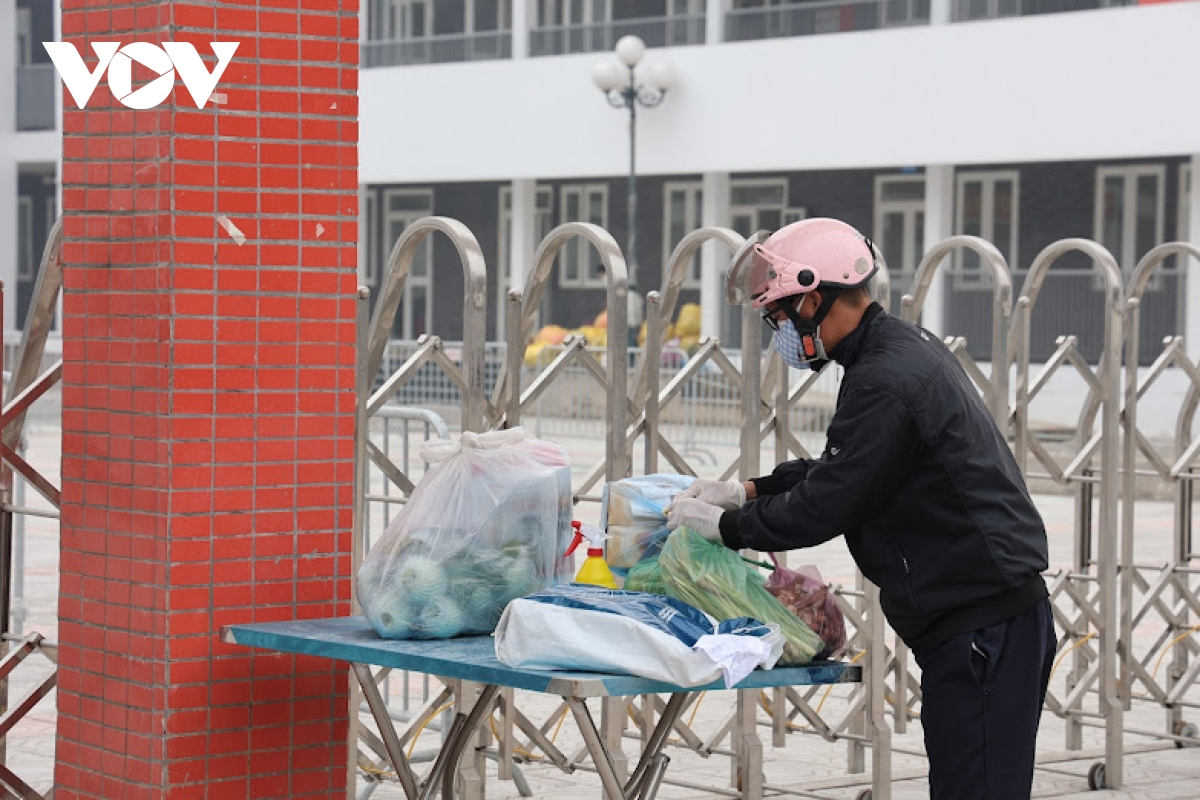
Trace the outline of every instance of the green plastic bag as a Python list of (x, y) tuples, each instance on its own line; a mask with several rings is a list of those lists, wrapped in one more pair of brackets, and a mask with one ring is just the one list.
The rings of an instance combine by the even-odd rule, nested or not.
[(653, 556), (639, 562), (629, 569), (623, 588), (627, 590), (670, 596), (670, 591), (662, 576), (658, 556)]
[(808, 664), (826, 646), (817, 634), (767, 591), (760, 573), (742, 560), (736, 552), (718, 544), (711, 543), (690, 529), (680, 527), (669, 536), (658, 559), (659, 573), (669, 595), (692, 605), (719, 619), (750, 617), (765, 623), (778, 624), (785, 639), (784, 653), (779, 662), (787, 667)]

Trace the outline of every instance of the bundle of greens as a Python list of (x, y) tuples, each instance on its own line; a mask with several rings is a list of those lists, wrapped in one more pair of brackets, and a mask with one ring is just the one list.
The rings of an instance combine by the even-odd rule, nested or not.
[(639, 562), (629, 569), (623, 588), (630, 591), (636, 591), (660, 595), (670, 595), (669, 589), (661, 574), (661, 569), (658, 556), (652, 556)]
[(750, 617), (762, 622), (778, 624), (786, 642), (780, 663), (786, 666), (796, 666), (808, 663), (826, 647), (818, 635), (767, 591), (760, 573), (742, 560), (736, 552), (721, 545), (711, 543), (690, 529), (680, 527), (668, 537), (658, 560), (658, 571), (669, 595), (697, 607), (718, 619)]

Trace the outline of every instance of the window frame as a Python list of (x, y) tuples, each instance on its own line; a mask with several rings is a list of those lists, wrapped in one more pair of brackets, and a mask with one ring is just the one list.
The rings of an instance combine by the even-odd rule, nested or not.
[[(369, 0), (368, 27), (370, 41), (403, 42), (421, 41), (433, 35), (434, 27), (435, 0)], [(424, 30), (420, 33), (411, 33), (407, 36), (384, 36), (388, 9), (395, 9), (398, 14), (411, 14), (411, 9), (419, 4), (425, 7)], [(402, 23), (399, 27), (405, 27)]]
[[(497, 234), (498, 250), (496, 262), (498, 271), (497, 288), (498, 313), (497, 318), (497, 335), (503, 339), (505, 332), (505, 324), (507, 309), (507, 291), (511, 288), (510, 247), (512, 214), (511, 193), (511, 185), (500, 185), (498, 195), (498, 227)], [(554, 187), (550, 185), (535, 184), (535, 217), (534, 221), (535, 249), (554, 226)], [(540, 201), (544, 196), (547, 200), (545, 208), (540, 207)], [(543, 233), (539, 220), (544, 222), (545, 233)], [(524, 290), (524, 286), (516, 288)]]
[[(885, 214), (900, 213), (905, 217), (905, 240), (901, 244), (902, 259), (912, 256), (915, 261), (910, 265), (902, 260), (900, 264), (887, 263), (889, 278), (894, 281), (899, 276), (913, 277), (923, 257), (923, 229), (919, 238), (916, 214), (928, 214), (927, 177), (923, 174), (888, 173), (875, 175), (874, 188), (873, 241), (882, 257), (885, 252), (886, 243), (883, 237), (883, 222)], [(921, 199), (883, 200), (884, 185), (889, 184), (908, 183), (921, 185)], [(898, 289), (901, 284), (893, 283)]]
[[(663, 192), (663, 218), (662, 237), (663, 249), (662, 264), (665, 272), (671, 256), (678, 242), (671, 242), (671, 213), (670, 200), (672, 192), (681, 191), (686, 193), (685, 207), (684, 236), (703, 226), (703, 183), (699, 181), (669, 181), (664, 183)], [(697, 256), (689, 266), (682, 285), (683, 289), (699, 289), (701, 285), (701, 259)], [(687, 218), (696, 207), (694, 202), (698, 199), (700, 203), (700, 218), (689, 223)]]
[[(1002, 181), (1011, 181), (1012, 188), (1011, 230), (1006, 257), (1010, 271), (1015, 271), (1018, 251), (1020, 223), (1020, 170), (958, 171), (955, 177), (954, 231), (956, 235), (963, 235), (964, 195), (967, 182), (979, 182), (983, 184), (981, 204), (981, 229), (978, 235), (1004, 252), (996, 242), (994, 234), (995, 212), (994, 204), (995, 184)], [(983, 267), (977, 272), (967, 272), (963, 263), (964, 248), (958, 248), (953, 261), (954, 288), (959, 289), (992, 289), (990, 275), (985, 279)]]
[(28, 7), (21, 7), (16, 9), (16, 38), (15, 45), (16, 67), (32, 64), (34, 47), (33, 34), (32, 9)]
[[(406, 220), (406, 227), (414, 221), (433, 214), (434, 204), (434, 193), (432, 189), (396, 188), (386, 188), (381, 191), (381, 215), (380, 236), (381, 250), (389, 255), (396, 242), (388, 240), (392, 221)], [(424, 275), (415, 274), (411, 269), (406, 279), (401, 303), (402, 319), (400, 338), (406, 340), (414, 339), (412, 306), (413, 288), (423, 288), (425, 292), (425, 316), (429, 329), (433, 328), (433, 298), (432, 237), (428, 237), (420, 246), (425, 249), (428, 268)], [(397, 196), (422, 197), (426, 198), (425, 211), (393, 211), (390, 207), (392, 198)], [(385, 276), (381, 267), (373, 288), (378, 289), (380, 283)]]
[(365, 262), (362, 277), (364, 283), (371, 286), (377, 285), (382, 268), (379, 255), (379, 245), (378, 202), (375, 191), (369, 189), (364, 193), (365, 203), (363, 211), (366, 218), (366, 223), (364, 257)]
[(36, 258), (33, 235), (33, 197), (21, 194), (18, 198), (17, 229), (17, 264), (16, 276), (19, 282), (33, 280), (36, 274), (36, 269), (34, 265)]
[(1185, 162), (1180, 165), (1178, 176), (1178, 193), (1176, 239), (1180, 241), (1190, 241), (1190, 218), (1191, 182), (1193, 178), (1190, 163)]
[[(753, 221), (751, 234), (762, 228), (760, 217), (762, 210), (779, 210), (781, 225), (785, 214), (790, 209), (788, 194), (788, 181), (786, 177), (778, 178), (755, 178), (730, 180), (730, 195), (729, 216), (731, 225), (734, 217), (740, 214), (753, 213)], [(781, 202), (778, 206), (765, 204), (755, 205), (734, 203), (734, 192), (738, 189), (753, 188), (757, 187), (778, 187), (782, 189), (781, 196)]]
[[(1093, 240), (1107, 248), (1103, 235), (1104, 213), (1104, 184), (1109, 177), (1120, 176), (1124, 182), (1123, 188), (1122, 253), (1111, 252), (1124, 279), (1129, 279), (1143, 254), (1137, 255), (1136, 227), (1137, 213), (1129, 214), (1124, 211), (1136, 206), (1137, 178), (1148, 175), (1156, 178), (1158, 189), (1156, 198), (1154, 247), (1165, 242), (1166, 165), (1162, 163), (1144, 164), (1101, 165), (1096, 168), (1094, 190)], [(1146, 292), (1161, 289), (1163, 268), (1159, 268), (1151, 277), (1146, 287)], [(1097, 274), (1094, 280), (1095, 288), (1104, 288), (1103, 277)]]
[[(589, 263), (599, 258), (598, 254), (592, 257), (595, 249), (590, 242), (583, 238), (576, 236), (567, 242), (560, 251), (557, 259), (557, 287), (564, 289), (589, 289), (602, 288), (606, 286), (605, 278), (595, 275), (594, 270), (589, 268)], [(596, 224), (607, 230), (609, 225), (609, 204), (608, 183), (584, 183), (562, 184), (558, 185), (558, 224), (589, 221), (568, 219), (566, 209), (569, 198), (578, 195), (580, 202), (580, 209), (584, 208), (592, 191), (600, 194), (601, 202), (602, 220)], [(572, 247), (575, 251), (577, 262), (580, 266), (579, 273), (575, 278), (568, 278), (564, 261), (565, 254)]]

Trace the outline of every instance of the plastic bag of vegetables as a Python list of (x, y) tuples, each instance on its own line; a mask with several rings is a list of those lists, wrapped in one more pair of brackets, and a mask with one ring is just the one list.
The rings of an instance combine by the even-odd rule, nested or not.
[(764, 585), (768, 592), (775, 597), (814, 631), (826, 645), (825, 650), (818, 654), (822, 659), (837, 659), (844, 653), (847, 643), (843, 613), (837, 603), (836, 597), (829, 589), (815, 565), (804, 565), (795, 570), (782, 566), (773, 552), (770, 557), (775, 567)]
[(366, 617), (381, 637), (400, 639), (437, 639), (472, 633), (489, 633), (494, 629), (508, 601), (572, 579), (572, 562), (563, 556), (571, 537), (570, 521), (572, 505), (569, 462), (564, 450), (549, 442), (527, 438), (521, 428), (481, 434), (464, 433), (458, 441), (433, 440), (421, 444), (421, 457), (431, 465), (403, 507), (364, 559), (357, 576), (358, 596)]
[(751, 617), (765, 623), (777, 623), (785, 639), (784, 653), (779, 663), (788, 666), (808, 664), (826, 646), (819, 636), (767, 591), (761, 574), (733, 551), (720, 544), (711, 543), (690, 529), (681, 527), (669, 535), (658, 558), (660, 573), (669, 595), (692, 605), (719, 619)]
[(658, 556), (653, 556), (639, 562), (629, 569), (624, 584), (625, 590), (661, 595), (669, 595), (670, 593), (666, 583), (662, 577)]

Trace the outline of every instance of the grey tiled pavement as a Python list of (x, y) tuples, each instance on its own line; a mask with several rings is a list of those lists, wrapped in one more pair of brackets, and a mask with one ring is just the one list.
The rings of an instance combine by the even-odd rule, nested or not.
[[(1089, 792), (1086, 779), (1087, 769), (1099, 759), (1103, 731), (1089, 727), (1084, 742), (1087, 757), (1047, 764), (1036, 773), (1034, 798), (1124, 798), (1143, 800), (1200, 800), (1200, 749), (1177, 749), (1143, 736), (1126, 735), (1126, 747), (1133, 750), (1154, 746), (1151, 752), (1131, 752), (1126, 758), (1124, 789)], [(772, 749), (769, 728), (761, 728), (767, 785), (812, 791), (797, 795), (851, 800), (866, 784), (839, 788), (828, 784), (846, 780), (846, 746), (801, 733), (789, 734), (785, 748)], [(52, 640), (57, 638), (56, 614), (58, 543), (56, 522), (32, 517), (25, 521), (25, 631), (35, 630)], [(46, 790), (51, 784), (54, 748), (54, 693), (50, 694), (8, 736), (7, 763), (36, 788)], [(728, 796), (731, 760), (716, 755), (706, 760), (680, 748), (669, 748), (672, 762), (666, 776), (720, 791), (665, 785), (658, 796), (666, 800), (695, 800)], [(589, 771), (567, 776), (548, 764), (532, 764), (521, 767), (536, 799), (567, 800), (600, 798), (599, 779)], [(899, 800), (929, 797), (920, 750), (920, 723), (913, 722), (907, 734), (894, 736), (893, 797)], [(1139, 561), (1163, 563), (1169, 555), (1172, 512), (1170, 503), (1141, 501), (1138, 507)], [(1073, 499), (1040, 494), (1037, 499), (1050, 531), (1052, 568), (1068, 563), (1071, 555)], [(804, 554), (803, 562), (817, 563), (828, 580), (849, 584), (854, 568), (842, 541), (836, 540)], [(29, 458), (58, 484), (58, 429), (46, 426), (31, 430)], [(715, 729), (732, 707), (731, 693), (706, 694), (695, 715), (694, 726), (702, 735)], [(1051, 713), (1045, 713), (1038, 748), (1042, 757), (1053, 758), (1064, 751), (1063, 723)], [(10, 686), (11, 697), (20, 698), (50, 667), (37, 655), (17, 669)], [(1161, 730), (1164, 714), (1158, 707), (1138, 701), (1127, 715), (1127, 727)], [(568, 444), (579, 474), (586, 472), (602, 443), (594, 439)], [(521, 694), (517, 704), (536, 720), (546, 719), (553, 710), (553, 701), (539, 695)], [(489, 763), (489, 798), (519, 798), (515, 783), (494, 781), (495, 763)], [(557, 743), (569, 754), (581, 744), (569, 719), (558, 733)], [(383, 800), (404, 797), (397, 784), (385, 781), (369, 796)], [(847, 690), (839, 687), (831, 691), (824, 710), (837, 711)], [(416, 745), (419, 751), (435, 744), (437, 733), (427, 729)], [(26, 501), (31, 505), (45, 506), (30, 490)], [(1187, 718), (1200, 723), (1200, 711), (1188, 709)], [(586, 519), (597, 507), (584, 505), (579, 512)], [(717, 461), (724, 465), (729, 451), (717, 450)], [(629, 757), (637, 752), (632, 740), (624, 750)], [(1139, 639), (1156, 634), (1156, 630), (1139, 631)]]

